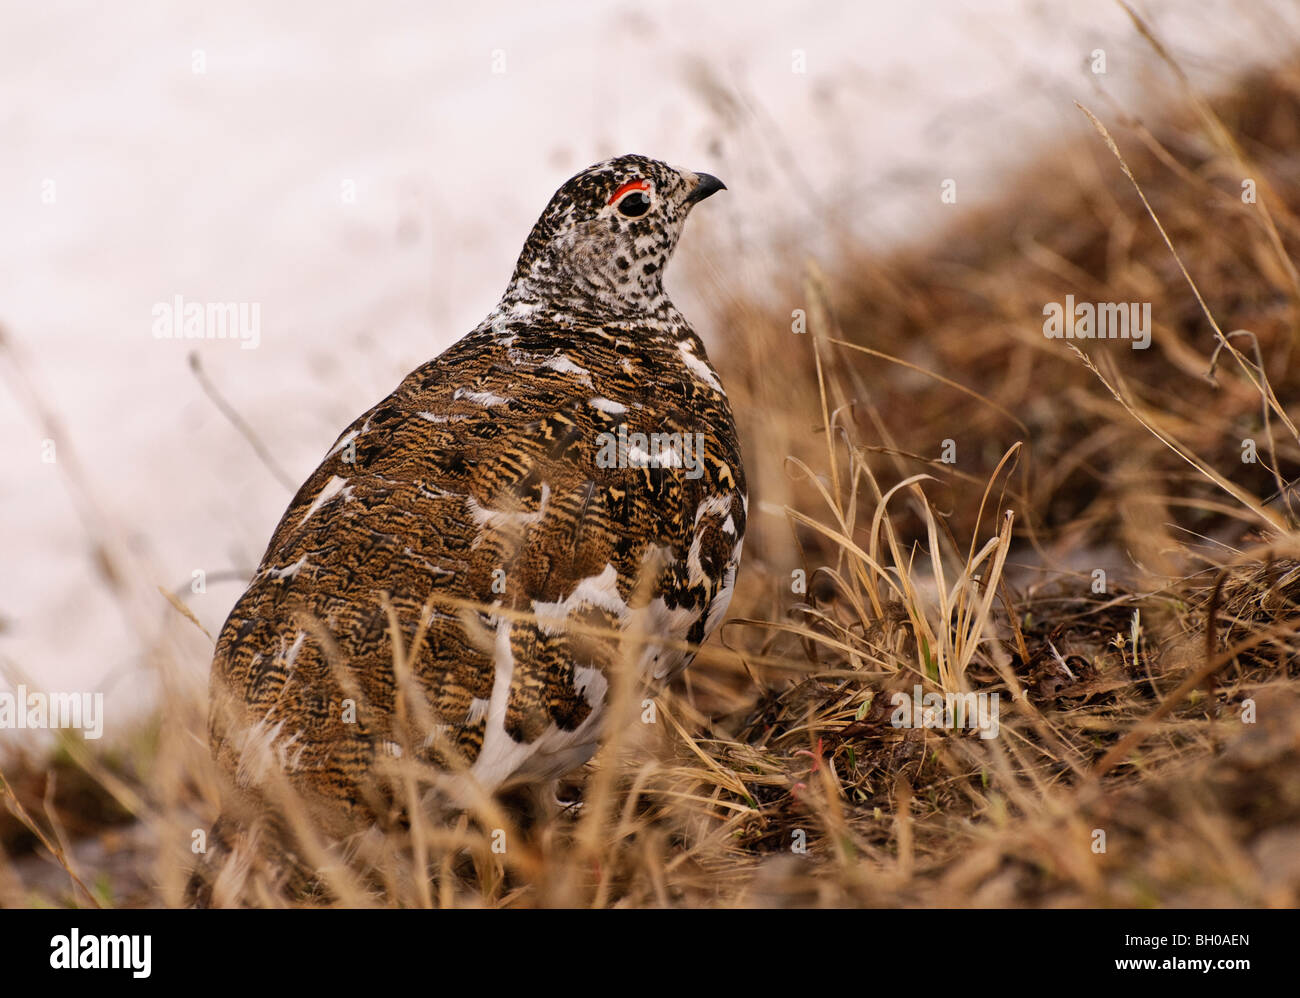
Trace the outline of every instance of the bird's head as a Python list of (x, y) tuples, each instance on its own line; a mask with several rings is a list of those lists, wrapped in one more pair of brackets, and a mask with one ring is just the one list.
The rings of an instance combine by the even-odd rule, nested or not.
[(714, 176), (674, 168), (662, 162), (637, 155), (625, 155), (593, 165), (570, 179), (555, 193), (528, 237), (516, 267), (512, 286), (533, 296), (589, 299), (597, 304), (622, 310), (652, 308), (663, 295), (663, 273), (691, 207), (726, 186)]

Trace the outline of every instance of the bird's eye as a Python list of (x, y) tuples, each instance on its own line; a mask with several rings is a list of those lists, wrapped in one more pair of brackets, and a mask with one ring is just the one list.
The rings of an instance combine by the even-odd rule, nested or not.
[(649, 210), (651, 202), (648, 194), (649, 184), (643, 180), (634, 180), (626, 183), (619, 187), (610, 198), (608, 203), (616, 206), (619, 213), (627, 217), (639, 217), (643, 215)]
[(650, 200), (645, 193), (638, 191), (625, 195), (618, 204), (618, 211), (626, 217), (638, 217), (645, 214), (650, 206)]

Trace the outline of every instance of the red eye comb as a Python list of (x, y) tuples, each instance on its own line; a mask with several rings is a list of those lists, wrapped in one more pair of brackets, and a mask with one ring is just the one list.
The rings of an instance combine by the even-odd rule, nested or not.
[(639, 179), (626, 182), (618, 188), (610, 198), (607, 204), (612, 205), (625, 194), (630, 191), (635, 190), (647, 191), (651, 188), (647, 181)]

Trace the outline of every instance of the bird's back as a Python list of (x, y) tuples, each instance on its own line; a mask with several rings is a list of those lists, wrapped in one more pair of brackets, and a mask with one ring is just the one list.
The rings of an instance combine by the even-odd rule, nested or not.
[[(637, 659), (646, 679), (664, 679), (692, 657), (676, 643), (702, 641), (724, 615), (740, 555), (746, 515), (745, 487), (731, 411), (698, 339), (673, 309), (651, 325), (587, 316), (545, 317), (529, 306), (504, 306), (472, 334), (407, 376), (393, 393), (350, 425), (295, 496), (269, 543), (258, 571), (219, 634), (212, 673), (211, 745), (216, 758), (235, 785), (252, 791), (278, 770), (301, 792), (362, 819), (374, 816), (376, 759), (409, 746), (442, 770), (468, 771), (487, 790), (517, 779), (552, 779), (586, 761), (596, 746), (606, 689), (620, 650), (616, 634), (633, 628), (656, 640)], [(426, 701), (399, 710), (397, 663), (404, 661)], [(399, 727), (411, 721), (416, 740)]]

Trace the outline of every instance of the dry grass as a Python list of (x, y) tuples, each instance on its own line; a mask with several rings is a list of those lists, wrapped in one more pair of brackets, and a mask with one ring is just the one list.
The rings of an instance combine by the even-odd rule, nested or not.
[[(1005, 203), (958, 216), (940, 240), (882, 255), (850, 246), (833, 272), (810, 265), (784, 290), (785, 311), (723, 295), (708, 325), (726, 337), (713, 351), (740, 420), (752, 485), (750, 538), (732, 619), (648, 714), (631, 682), (616, 683), (613, 736), (573, 785), (582, 809), (545, 819), (488, 799), (451, 822), (432, 822), (416, 804), (432, 774), (396, 767), (405, 807), (384, 832), (349, 844), (349, 865), (322, 841), (314, 852), (335, 903), (419, 905), (1292, 905), (1300, 903), (1300, 548), (1290, 496), (1262, 501), (1300, 471), (1300, 441), (1285, 404), (1297, 396), (1300, 283), (1289, 254), (1300, 241), (1300, 60), (1209, 102), (1190, 92), (1157, 123), (1103, 105), (1089, 109), (1099, 128), (1008, 183)], [(218, 788), (203, 746), (203, 695), (169, 680), (166, 711), (110, 753), (68, 740), (56, 758), (11, 761), (4, 792), (12, 820), (0, 823), (0, 904), (179, 904), (195, 833), (215, 817)], [(1080, 301), (1151, 302), (1154, 331), (1149, 351), (1116, 340), (1070, 344), (1043, 336), (1043, 307), (1072, 293)], [(998, 737), (956, 727), (895, 727), (891, 696), (921, 686), (926, 692), (999, 694)], [(255, 868), (227, 903), (285, 904)], [(1258, 462), (1242, 462), (1244, 439), (1256, 441)], [(790, 331), (793, 310), (802, 309), (807, 332)], [(1247, 178), (1259, 200), (1242, 202)], [(957, 461), (940, 460), (949, 439)]]

